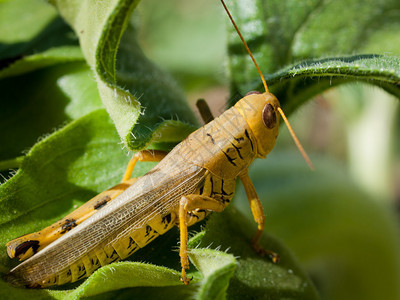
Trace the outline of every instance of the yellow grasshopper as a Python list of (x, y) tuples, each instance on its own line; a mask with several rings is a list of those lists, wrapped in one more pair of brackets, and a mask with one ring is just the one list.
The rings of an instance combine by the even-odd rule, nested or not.
[[(283, 117), (299, 148), (306, 160), (312, 165), (294, 134), (275, 96), (268, 92), (267, 84), (255, 60), (223, 1), (220, 0), (261, 76), (266, 92), (251, 92), (217, 118), (195, 131), (168, 153), (160, 151), (142, 151), (134, 154), (123, 178), (122, 183), (98, 195), (63, 219), (37, 233), (28, 234), (7, 243), (7, 252), (11, 258), (16, 257), (25, 261), (7, 273), (6, 280), (15, 285), (40, 288), (73, 282), (89, 276), (100, 267), (125, 258), (163, 234), (177, 224), (180, 230), (180, 253), (182, 271), (181, 279), (185, 285), (191, 281), (186, 275), (186, 271), (189, 267), (188, 252), (188, 234), (187, 227), (203, 219), (211, 212), (222, 212), (233, 198), (237, 176), (241, 180), (245, 188), (254, 219), (259, 226), (251, 242), (254, 249), (261, 254), (268, 254), (274, 263), (279, 261), (278, 255), (261, 247), (259, 243), (264, 227), (265, 219), (262, 206), (248, 174), (248, 168), (255, 158), (265, 158), (274, 146), (278, 135), (279, 115)], [(142, 178), (130, 178), (137, 161), (161, 161)], [(213, 118), (204, 102), (200, 102), (200, 111), (205, 121)]]

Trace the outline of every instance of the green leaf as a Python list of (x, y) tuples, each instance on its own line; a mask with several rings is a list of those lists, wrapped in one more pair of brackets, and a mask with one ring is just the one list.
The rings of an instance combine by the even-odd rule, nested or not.
[[(267, 77), (269, 83), (273, 92), (285, 106), (285, 111), (291, 113), (303, 103), (327, 89), (339, 84), (347, 83), (357, 81), (376, 85), (399, 98), (400, 96), (400, 58), (381, 55), (357, 55), (346, 57), (336, 57), (314, 60), (304, 61), (297, 65), (289, 67), (272, 75)], [(258, 89), (262, 89), (261, 84)]]
[[(213, 214), (208, 222), (204, 232), (199, 235), (199, 242), (195, 236), (191, 242), (191, 247), (217, 247), (217, 249), (226, 249), (226, 253), (231, 253), (237, 257), (237, 269), (230, 280), (227, 295), (227, 299), (242, 299), (248, 297), (258, 299), (319, 299), (312, 283), (301, 269), (293, 255), (281, 242), (265, 233), (260, 243), (266, 249), (271, 250), (279, 254), (281, 261), (279, 264), (273, 264), (269, 259), (261, 257), (255, 253), (250, 244), (250, 240), (256, 229), (256, 224), (253, 220), (246, 222), (242, 214), (233, 207), (228, 207), (222, 214)], [(212, 268), (213, 263), (222, 259), (218, 256), (210, 259), (206, 266)], [(223, 282), (213, 282), (213, 284), (220, 284), (222, 289)], [(242, 200), (246, 200), (246, 196)], [(203, 271), (201, 267), (199, 269)]]
[[(278, 98), (287, 111), (291, 112), (303, 102), (330, 87), (337, 84), (360, 80), (381, 86), (394, 95), (399, 96), (399, 83), (398, 76), (400, 68), (398, 58), (385, 55), (385, 53), (400, 54), (400, 39), (394, 35), (384, 35), (387, 41), (397, 46), (388, 50), (381, 48), (374, 53), (379, 55), (370, 55), (369, 49), (373, 49), (370, 38), (375, 37), (390, 28), (400, 28), (398, 13), (400, 6), (399, 1), (389, 0), (376, 1), (373, 5), (367, 5), (361, 0), (346, 1), (342, 0), (325, 2), (317, 1), (301, 1), (258, 0), (254, 1), (241, 1), (230, 4), (230, 8), (234, 17), (262, 70), (270, 84), (271, 90)], [(230, 62), (233, 94), (238, 93), (242, 95), (254, 89), (263, 90), (259, 76), (236, 34), (231, 34), (229, 42)], [(356, 51), (360, 54), (351, 57)], [(230, 102), (238, 101), (237, 97)], [(228, 27), (233, 31), (232, 25)], [(379, 42), (383, 42), (382, 36)]]
[[(29, 71), (25, 74), (0, 80), (1, 99), (2, 107), (0, 111), (0, 129), (2, 133), (0, 137), (0, 160), (10, 159), (20, 155), (22, 151), (26, 151), (37, 141), (39, 137), (49, 133), (65, 123), (102, 107), (95, 82), (93, 81), (90, 69), (83, 62), (59, 64), (51, 67), (44, 67), (32, 72)], [(29, 66), (20, 61), (18, 66)], [(39, 64), (47, 64), (42, 60), (38, 59)], [(4, 166), (4, 170), (13, 166)], [(14, 69), (10, 66), (9, 70)]]
[(202, 273), (204, 277), (202, 281), (201, 285), (196, 294), (196, 299), (225, 299), (227, 289), (231, 278), (236, 268), (236, 260), (233, 255), (222, 252), (209, 249), (192, 249), (189, 254), (190, 260)]
[(83, 57), (80, 48), (76, 46), (63, 46), (59, 47), (51, 48), (40, 53), (31, 55), (25, 56), (4, 68), (0, 70), (0, 79), (19, 75), (31, 72), (38, 69), (42, 69), (47, 67), (59, 64), (78, 61), (83, 61)]
[[(143, 54), (134, 38), (136, 32), (130, 27), (122, 38), (123, 33), (128, 24), (130, 15), (139, 1), (130, 1), (126, 0), (99, 3), (95, 1), (84, 2), (78, 1), (53, 1), (66, 21), (72, 26), (79, 37), (82, 50), (89, 65), (94, 69), (101, 98), (107, 110), (114, 122), (122, 141), (132, 150), (142, 149), (152, 142), (178, 142), (195, 128), (196, 121), (183, 96), (179, 90), (174, 87), (167, 75), (156, 68)], [(115, 60), (118, 50), (118, 54), (117, 67)]]
[[(82, 63), (84, 59), (77, 44), (77, 40), (67, 25), (60, 19), (52, 6), (42, 1), (1, 1), (0, 6), (0, 68), (0, 90), (2, 91), (0, 117), (0, 129), (2, 133), (0, 137), (0, 160), (15, 158), (28, 149), (42, 136), (50, 132), (83, 112), (87, 112), (101, 107), (98, 96), (89, 74), (82, 77), (82, 73), (91, 71)], [(74, 93), (63, 87), (74, 78), (79, 78), (80, 85), (74, 86)], [(11, 161), (2, 163), (3, 169), (18, 167)], [(89, 96), (86, 106), (81, 100)]]
[(4, 0), (0, 2), (0, 64), (1, 68), (27, 55), (37, 54), (54, 48), (77, 45), (77, 40), (67, 25), (58, 16), (57, 12), (52, 6), (45, 2), (40, 0)]

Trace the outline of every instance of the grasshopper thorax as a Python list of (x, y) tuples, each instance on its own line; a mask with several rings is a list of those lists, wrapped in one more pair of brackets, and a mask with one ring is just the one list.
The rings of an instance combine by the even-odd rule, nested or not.
[(279, 131), (279, 116), (278, 107), (280, 107), (280, 103), (274, 95), (268, 92), (262, 93), (252, 92), (249, 93), (235, 104), (235, 107), (245, 119), (250, 129), (254, 136), (257, 146), (256, 151), (259, 157), (264, 157), (274, 148)]

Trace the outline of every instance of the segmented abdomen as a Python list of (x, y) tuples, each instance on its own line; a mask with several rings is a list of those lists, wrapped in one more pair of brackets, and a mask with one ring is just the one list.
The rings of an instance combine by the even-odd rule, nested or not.
[[(116, 261), (121, 260), (126, 258), (141, 248), (143, 248), (157, 237), (172, 228), (175, 224), (176, 215), (172, 212), (164, 216), (158, 216), (154, 218), (150, 222), (140, 229), (132, 232), (125, 236), (121, 236), (118, 240), (114, 240), (114, 242), (105, 242), (87, 253), (78, 260), (56, 273), (50, 274), (44, 279), (39, 282), (35, 282), (25, 283), (30, 287), (37, 288), (63, 284), (77, 281), (81, 279), (89, 276), (96, 270), (101, 267)], [(7, 281), (16, 284), (20, 284), (22, 277), (17, 272), (8, 274)]]

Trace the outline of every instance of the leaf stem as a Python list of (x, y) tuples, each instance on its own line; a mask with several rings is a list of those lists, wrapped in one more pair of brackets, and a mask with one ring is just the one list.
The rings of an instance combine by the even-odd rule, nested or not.
[(21, 156), (10, 159), (1, 161), (0, 162), (0, 171), (7, 170), (11, 169), (20, 168), (20, 167), (25, 156)]

